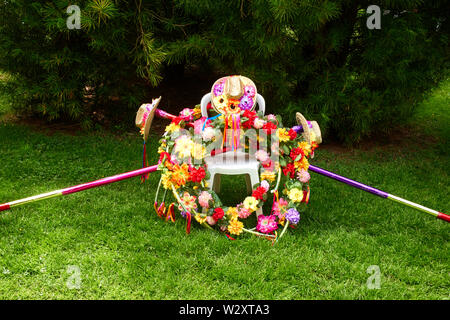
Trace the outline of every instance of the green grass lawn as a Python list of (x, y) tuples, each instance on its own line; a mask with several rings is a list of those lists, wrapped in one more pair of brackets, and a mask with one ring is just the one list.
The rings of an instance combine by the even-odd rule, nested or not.
[[(448, 299), (450, 284), (449, 225), (428, 215), (375, 196), (312, 173), (310, 204), (296, 230), (291, 230), (273, 247), (268, 240), (246, 235), (237, 241), (230, 241), (224, 235), (194, 225), (190, 235), (185, 235), (185, 221), (178, 216), (176, 223), (166, 223), (159, 219), (152, 208), (155, 190), (159, 177), (157, 172), (144, 184), (137, 178), (59, 198), (46, 200), (14, 209), (0, 215), (0, 299)], [(450, 83), (448, 79), (420, 108), (411, 125), (410, 134), (403, 139), (350, 149), (337, 148), (325, 145), (317, 150), (313, 164), (443, 212), (450, 213), (449, 198), (449, 149), (441, 147), (449, 145), (449, 105)], [(57, 189), (140, 168), (142, 143), (138, 134), (89, 133), (63, 134), (9, 122), (0, 125), (0, 203)], [(222, 195), (228, 194), (232, 203), (241, 200), (245, 191), (243, 185), (234, 186), (225, 178)], [(381, 276), (380, 289), (368, 289), (369, 266), (378, 265)], [(156, 152), (150, 152), (150, 164), (156, 161)], [(156, 150), (156, 135), (148, 149)]]

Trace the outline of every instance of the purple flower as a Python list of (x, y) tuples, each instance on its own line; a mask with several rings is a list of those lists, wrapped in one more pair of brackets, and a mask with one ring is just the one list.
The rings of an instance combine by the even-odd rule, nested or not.
[(254, 97), (256, 93), (256, 90), (254, 86), (250, 85), (246, 85), (244, 88), (245, 95), (247, 95), (249, 97)]
[(300, 220), (300, 216), (299, 212), (295, 209), (293, 208), (291, 208), (287, 210), (285, 214), (285, 218), (289, 221), (289, 223), (296, 225), (299, 221)]
[(224, 85), (223, 82), (219, 82), (221, 83), (217, 83), (214, 87), (213, 92), (215, 96), (219, 96), (223, 94), (224, 89)]
[(249, 110), (251, 109), (253, 105), (253, 101), (249, 96), (245, 95), (243, 95), (240, 100), (240, 102), (239, 106), (241, 110)]
[(186, 218), (186, 212), (184, 211), (180, 211), (181, 216), (184, 218)]

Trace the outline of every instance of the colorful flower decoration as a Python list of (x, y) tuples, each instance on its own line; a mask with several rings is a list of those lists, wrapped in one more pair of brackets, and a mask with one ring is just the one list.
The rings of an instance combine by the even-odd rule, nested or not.
[[(276, 242), (284, 233), (288, 225), (295, 226), (300, 222), (300, 213), (305, 210), (310, 194), (309, 183), (310, 179), (308, 158), (318, 146), (314, 141), (310, 144), (303, 139), (303, 135), (290, 128), (283, 128), (281, 117), (273, 115), (259, 116), (246, 105), (245, 98), (237, 99), (230, 99), (223, 95), (225, 88), (225, 82), (214, 84), (213, 91), (217, 96), (212, 99), (222, 99), (223, 108), (231, 108), (232, 103), (236, 108), (232, 118), (221, 116), (207, 119), (194, 109), (184, 109), (166, 128), (158, 149), (159, 157), (158, 168), (162, 173), (156, 196), (157, 199), (161, 189), (165, 189), (163, 201), (159, 205), (155, 198), (155, 207), (160, 217), (168, 217), (168, 211), (164, 202), (167, 191), (173, 194), (177, 202), (180, 215), (187, 220), (186, 232), (190, 232), (192, 220), (208, 228), (212, 228), (225, 233), (230, 240), (245, 233), (254, 234)], [(235, 206), (224, 206), (216, 193), (208, 185), (209, 174), (204, 159), (210, 152), (209, 144), (225, 142), (231, 145), (227, 139), (235, 136), (218, 141), (218, 133), (222, 133), (226, 123), (231, 118), (233, 126), (243, 133), (249, 129), (260, 129), (256, 145), (268, 145), (269, 149), (260, 148), (252, 155), (260, 164), (260, 183), (254, 186), (250, 195), (246, 196), (243, 201)], [(257, 227), (247, 229), (245, 221), (257, 214)], [(254, 88), (247, 84), (244, 88), (246, 98), (256, 94)], [(263, 207), (267, 201), (272, 205), (269, 215), (261, 214)], [(249, 145), (242, 143), (238, 146), (245, 151), (250, 150)], [(281, 233), (277, 233), (280, 225), (283, 229)], [(187, 125), (187, 121), (192, 122), (192, 127)]]

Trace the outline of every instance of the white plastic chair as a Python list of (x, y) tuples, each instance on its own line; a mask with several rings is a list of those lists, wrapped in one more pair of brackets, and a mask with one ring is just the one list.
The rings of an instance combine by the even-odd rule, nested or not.
[[(205, 162), (210, 175), (208, 182), (208, 186), (210, 190), (214, 190), (216, 193), (220, 192), (220, 175), (245, 175), (247, 191), (249, 194), (252, 190), (252, 186), (259, 183), (259, 161), (253, 156), (240, 150), (235, 151), (230, 151), (205, 158)], [(201, 101), (201, 112), (203, 117), (208, 117), (207, 108), (208, 103), (211, 101), (211, 93), (204, 95)], [(257, 94), (256, 101), (259, 111), (265, 112), (265, 99), (259, 94)], [(260, 207), (256, 213), (258, 217), (263, 212)]]

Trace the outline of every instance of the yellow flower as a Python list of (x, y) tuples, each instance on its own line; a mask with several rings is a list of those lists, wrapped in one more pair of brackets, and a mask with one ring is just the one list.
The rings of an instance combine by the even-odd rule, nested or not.
[(228, 226), (228, 232), (231, 234), (238, 235), (242, 233), (243, 231), (243, 223), (238, 220), (232, 220)]
[(180, 126), (179, 125), (172, 122), (173, 123), (170, 123), (167, 127), (166, 125), (165, 132), (170, 133), (178, 131), (180, 128)]
[(226, 213), (230, 218), (230, 220), (237, 220), (237, 219), (239, 215), (239, 213), (236, 207), (229, 207)]
[(301, 202), (303, 198), (303, 191), (298, 189), (299, 188), (294, 188), (288, 191), (288, 196), (291, 201), (296, 202)]
[(304, 157), (299, 161), (294, 162), (294, 166), (297, 170), (301, 170), (302, 169), (306, 171), (307, 171), (309, 167), (309, 163), (306, 157)]
[(199, 214), (198, 212), (195, 216), (195, 219), (201, 224), (202, 224), (206, 221), (207, 217)]
[(183, 158), (190, 157), (191, 155), (191, 151), (193, 147), (194, 143), (191, 138), (186, 135), (183, 135), (175, 140), (175, 146), (174, 151), (179, 154), (180, 157)]
[(194, 117), (198, 117), (201, 116), (201, 109), (199, 105), (198, 105), (194, 107), (193, 112)]
[[(173, 184), (171, 178), (171, 174), (170, 172), (166, 172), (161, 175), (161, 180), (162, 184), (165, 189), (171, 189), (171, 188)], [(179, 186), (174, 184), (175, 188), (178, 188)]]
[(250, 197), (246, 197), (243, 203), (244, 204), (244, 208), (252, 212), (257, 210), (257, 208), (258, 200), (252, 196), (248, 196)]
[(261, 171), (260, 177), (261, 181), (263, 180), (267, 180), (271, 182), (275, 181), (276, 176), (275, 172), (271, 171), (263, 171), (262, 173)]
[(206, 148), (200, 144), (194, 142), (192, 150), (192, 155), (195, 159), (199, 159), (199, 160), (203, 159), (206, 155)]
[(286, 128), (279, 128), (278, 130), (277, 128), (276, 134), (280, 141), (281, 142), (285, 142), (290, 140), (290, 137)]
[(300, 147), (303, 151), (305, 156), (308, 156), (311, 152), (311, 146), (305, 141), (303, 141), (298, 143), (298, 147)]

